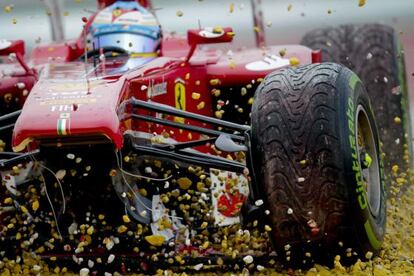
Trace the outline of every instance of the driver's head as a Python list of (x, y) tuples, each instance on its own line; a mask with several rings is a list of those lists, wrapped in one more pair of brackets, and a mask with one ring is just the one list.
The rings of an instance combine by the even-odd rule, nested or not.
[(161, 41), (161, 29), (154, 15), (134, 1), (116, 1), (115, 3), (98, 12), (91, 25), (88, 31), (88, 49), (95, 49), (111, 47), (117, 47), (129, 53), (143, 54), (154, 53), (159, 49)]

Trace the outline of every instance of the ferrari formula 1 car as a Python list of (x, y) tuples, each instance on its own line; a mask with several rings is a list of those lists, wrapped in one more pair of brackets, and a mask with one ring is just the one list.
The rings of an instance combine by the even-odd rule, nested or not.
[[(401, 169), (409, 163), (407, 119), (403, 110), (406, 91), (402, 58), (393, 30), (381, 25), (348, 26), (316, 31), (306, 36), (303, 42), (316, 50), (298, 45), (282, 45), (227, 52), (198, 47), (205, 44), (231, 42), (234, 34), (231, 28), (214, 27), (189, 30), (186, 38), (163, 34), (156, 18), (148, 11), (149, 3), (145, 1), (99, 1), (101, 9), (86, 21), (78, 40), (36, 47), (28, 58), (24, 58), (24, 42), (4, 40), (0, 42), (0, 111), (1, 133), (0, 250), (3, 257), (14, 258), (22, 252), (35, 252), (44, 257), (73, 259), (77, 264), (88, 258), (88, 266), (93, 268), (94, 263), (110, 263), (118, 256), (140, 258), (140, 268), (146, 270), (149, 263), (164, 260), (166, 264), (190, 264), (192, 258), (215, 256), (215, 263), (220, 265), (222, 258), (240, 256), (246, 266), (253, 265), (253, 259), (273, 253), (288, 265), (326, 261), (338, 254), (349, 260), (368, 258), (381, 249), (386, 219), (384, 169), (374, 113), (381, 117), (380, 128), (387, 158), (394, 148), (402, 153), (387, 160), (386, 168), (399, 164)], [(367, 84), (368, 92), (358, 76), (344, 65), (356, 70)], [(404, 154), (406, 163), (398, 163)]]

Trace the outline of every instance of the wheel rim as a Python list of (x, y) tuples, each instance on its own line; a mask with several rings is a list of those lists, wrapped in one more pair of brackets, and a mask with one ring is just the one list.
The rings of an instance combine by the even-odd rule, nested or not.
[(372, 129), (367, 113), (363, 107), (360, 104), (357, 109), (357, 126), (356, 124), (357, 142), (358, 158), (361, 167), (364, 185), (364, 190), (368, 198), (368, 206), (373, 216), (378, 216), (380, 208), (381, 198), (381, 192), (379, 168), (379, 164), (377, 154), (377, 145), (376, 145)]

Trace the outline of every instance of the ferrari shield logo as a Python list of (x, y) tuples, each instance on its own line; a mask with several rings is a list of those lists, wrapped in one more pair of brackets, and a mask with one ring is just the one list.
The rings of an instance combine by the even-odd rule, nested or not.
[[(175, 89), (175, 107), (178, 109), (186, 111), (186, 89), (184, 81), (181, 79), (177, 79), (175, 82), (174, 91)], [(184, 123), (184, 118), (176, 117), (175, 120), (177, 122)]]
[(113, 13), (113, 17), (116, 18), (120, 16), (121, 14), (122, 16), (123, 11), (120, 9), (114, 9), (112, 13)]

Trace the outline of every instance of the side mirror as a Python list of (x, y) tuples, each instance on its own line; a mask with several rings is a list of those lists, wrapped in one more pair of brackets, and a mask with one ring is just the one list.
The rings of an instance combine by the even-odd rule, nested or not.
[(0, 56), (8, 56), (12, 54), (14, 54), (19, 64), (23, 67), (27, 74), (32, 75), (37, 79), (37, 76), (35, 71), (28, 66), (24, 60), (25, 49), (25, 45), (23, 40), (16, 40), (12, 41), (6, 40), (0, 40)]
[(187, 35), (188, 44), (193, 47), (200, 44), (223, 43), (228, 43), (232, 41), (234, 36), (234, 32), (233, 32), (232, 28), (228, 27), (224, 28), (218, 27), (207, 27), (202, 29), (194, 29), (188, 30)]
[(24, 56), (25, 52), (25, 45), (23, 40), (0, 40), (0, 56), (6, 56), (13, 53), (17, 55)]
[(190, 60), (196, 49), (198, 45), (202, 44), (223, 43), (228, 43), (232, 41), (234, 36), (234, 32), (233, 32), (232, 28), (228, 27), (224, 28), (218, 27), (213, 28), (211, 27), (200, 29), (194, 29), (188, 30), (187, 35), (187, 39), (188, 43), (191, 47), (189, 52), (185, 60), (187, 62)]

